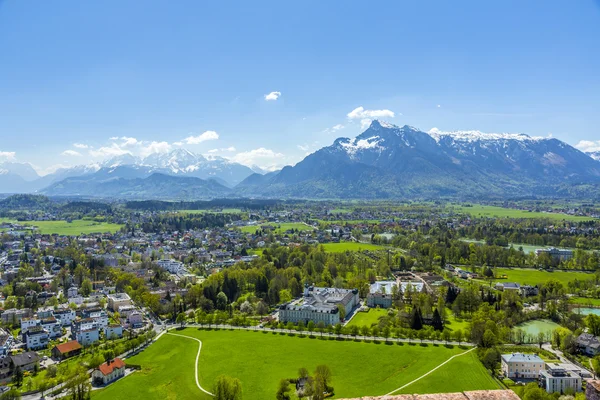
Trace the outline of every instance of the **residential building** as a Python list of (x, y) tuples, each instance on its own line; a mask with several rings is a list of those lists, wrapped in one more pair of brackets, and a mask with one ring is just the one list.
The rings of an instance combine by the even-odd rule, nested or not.
[(130, 313), (127, 319), (127, 320), (129, 324), (132, 328), (138, 328), (143, 326), (143, 316), (139, 311), (135, 311), (131, 313)]
[(184, 267), (184, 264), (181, 262), (173, 260), (163, 259), (165, 260), (161, 260), (157, 261), (157, 265), (161, 268), (162, 268), (173, 274), (183, 274), (187, 272)]
[(100, 339), (99, 333), (99, 329), (94, 327), (90, 327), (92, 328), (82, 329), (74, 333), (75, 340), (85, 347), (89, 346), (99, 341)]
[(578, 336), (576, 340), (576, 344), (580, 352), (586, 355), (591, 356), (597, 356), (600, 352), (600, 338), (588, 333), (583, 333)]
[(39, 364), (40, 360), (39, 356), (36, 352), (32, 351), (28, 351), (20, 354), (11, 355), (10, 358), (13, 368), (19, 367), (23, 371), (33, 371), (36, 364)]
[(30, 328), (27, 332), (23, 334), (23, 340), (26, 344), (28, 350), (36, 350), (43, 349), (47, 348), (50, 338), (48, 331), (47, 331), (40, 326)]
[(66, 308), (67, 309), (58, 310), (54, 311), (54, 317), (57, 318), (62, 326), (66, 326), (71, 325), (71, 323), (75, 320), (76, 316), (76, 312), (73, 310)]
[[(359, 304), (359, 297), (357, 289), (320, 288), (318, 287), (306, 286), (303, 297), (299, 300), (288, 304), (281, 305), (279, 309), (279, 320), (284, 323), (291, 322), (296, 323), (302, 321), (306, 324), (310, 321), (317, 323), (322, 321), (327, 325), (334, 325), (340, 322), (352, 313), (353, 309)], [(339, 309), (339, 305), (344, 306), (345, 314), (340, 316)]]
[(6, 356), (9, 352), (12, 347), (14, 340), (13, 336), (4, 330), (5, 329), (0, 328), (0, 357), (2, 356)]
[(71, 341), (57, 345), (52, 349), (52, 357), (58, 360), (63, 360), (80, 354), (82, 350), (82, 346), (75, 340)]
[(108, 302), (108, 308), (112, 311), (118, 311), (119, 307), (125, 306), (128, 305), (132, 305), (132, 303), (130, 297), (125, 293), (119, 293), (115, 294), (111, 294), (107, 296)]
[(125, 364), (120, 358), (116, 358), (108, 361), (102, 364), (96, 369), (92, 373), (92, 380), (95, 384), (106, 385), (125, 375)]
[(576, 392), (581, 392), (582, 388), (582, 377), (573, 371), (569, 371), (559, 364), (548, 364), (545, 370), (540, 371), (539, 376), (539, 385), (549, 393), (559, 393), (563, 394), (570, 389)]
[(104, 335), (106, 339), (114, 339), (121, 338), (123, 335), (123, 328), (121, 325), (117, 324), (113, 324), (106, 326), (104, 329)]
[(2, 313), (0, 317), (5, 323), (14, 324), (19, 324), (23, 318), (28, 318), (33, 315), (32, 310), (28, 308), (22, 309), (16, 309), (14, 308), (6, 310)]
[(58, 321), (54, 316), (41, 320), (41, 324), (42, 328), (49, 332), (50, 339), (54, 339), (58, 338), (62, 336), (62, 326), (59, 320)]
[(505, 376), (511, 379), (538, 379), (540, 371), (544, 371), (545, 363), (538, 355), (533, 354), (513, 353), (511, 354), (503, 354), (501, 357), (501, 369), (504, 375)]
[(78, 290), (76, 286), (72, 286), (67, 289), (67, 297), (70, 299), (78, 296)]

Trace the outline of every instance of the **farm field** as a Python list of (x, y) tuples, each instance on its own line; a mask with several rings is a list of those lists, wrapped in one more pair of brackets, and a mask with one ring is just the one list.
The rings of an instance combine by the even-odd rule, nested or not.
[(23, 225), (36, 226), (42, 234), (74, 235), (94, 233), (97, 232), (116, 232), (123, 226), (120, 224), (115, 224), (103, 222), (99, 222), (90, 220), (74, 220), (70, 223), (66, 221), (27, 221), (5, 220), (4, 221), (16, 222)]
[(254, 233), (258, 228), (259, 230), (261, 225), (268, 225), (275, 227), (274, 233), (282, 233), (288, 230), (294, 229), (302, 232), (307, 231), (314, 230), (314, 228), (310, 226), (303, 223), (263, 223), (259, 224), (250, 226), (245, 226), (240, 228), (242, 232), (247, 233)]
[(524, 210), (513, 209), (494, 206), (480, 205), (476, 204), (470, 207), (462, 206), (449, 206), (454, 211), (465, 214), (469, 214), (476, 217), (489, 217), (522, 218), (545, 218), (554, 220), (585, 221), (594, 220), (590, 217), (569, 215), (568, 214), (541, 212), (531, 212)]
[(366, 312), (357, 312), (347, 325), (348, 326), (357, 326), (361, 327), (365, 325), (369, 327), (378, 322), (380, 316), (387, 316), (387, 310), (378, 308), (371, 308)]
[(595, 275), (591, 273), (568, 271), (555, 271), (551, 272), (545, 271), (541, 271), (537, 269), (501, 268), (495, 268), (494, 270), (497, 276), (507, 275), (507, 279), (496, 280), (496, 282), (514, 282), (533, 286), (547, 281), (552, 279), (556, 279), (565, 285), (569, 282), (576, 279), (581, 280), (592, 279)]
[[(176, 333), (200, 339), (203, 343), (199, 364), (199, 383), (208, 391), (217, 377), (223, 374), (239, 378), (242, 384), (243, 396), (245, 400), (273, 398), (280, 379), (296, 377), (299, 368), (305, 367), (311, 372), (320, 364), (326, 364), (332, 370), (332, 384), (335, 389), (335, 398), (385, 394), (417, 378), (455, 355), (466, 350), (456, 347), (383, 344), (314, 339), (251, 331), (207, 331), (188, 328)], [(198, 342), (165, 334), (161, 339), (142, 353), (130, 359), (129, 363), (142, 365), (142, 369), (102, 390), (95, 392), (93, 398), (98, 400), (135, 398), (156, 399), (209, 399), (194, 385), (193, 366), (198, 346)], [(480, 389), (496, 388), (487, 379), (488, 375), (476, 359), (465, 355), (462, 361), (460, 356), (449, 363), (460, 360), (462, 370), (471, 370), (465, 378), (451, 383), (453, 390)], [(429, 385), (422, 388), (409, 386), (411, 394), (420, 389), (424, 392), (445, 391), (448, 382), (434, 384), (428, 378)]]
[(380, 250), (385, 248), (384, 246), (367, 243), (347, 242), (342, 242), (338, 243), (329, 243), (321, 244), (326, 252), (342, 252), (351, 251), (374, 250)]

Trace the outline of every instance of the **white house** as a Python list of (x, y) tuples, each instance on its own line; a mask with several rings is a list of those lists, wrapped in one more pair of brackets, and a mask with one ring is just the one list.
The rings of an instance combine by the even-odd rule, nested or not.
[(92, 379), (95, 384), (105, 385), (119, 378), (124, 376), (125, 372), (125, 364), (120, 358), (115, 358), (114, 360), (110, 360), (100, 366), (92, 372)]
[(501, 357), (501, 370), (505, 376), (511, 379), (538, 379), (540, 371), (544, 371), (545, 363), (539, 356), (533, 354), (513, 353), (511, 354), (503, 354)]
[(132, 305), (131, 298), (125, 293), (117, 293), (115, 294), (111, 294), (107, 296), (108, 302), (108, 308), (113, 311), (117, 311), (121, 306)]

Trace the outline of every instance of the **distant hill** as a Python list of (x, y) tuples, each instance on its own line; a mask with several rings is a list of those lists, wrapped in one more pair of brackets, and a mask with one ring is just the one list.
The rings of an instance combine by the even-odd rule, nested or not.
[(227, 196), (232, 190), (213, 180), (204, 180), (199, 178), (183, 177), (176, 177), (155, 173), (147, 177), (141, 178), (104, 178), (98, 177), (94, 179), (72, 177), (56, 183), (43, 190), (44, 194), (51, 196), (79, 196), (113, 198), (140, 199), (154, 198), (159, 199), (204, 199)]

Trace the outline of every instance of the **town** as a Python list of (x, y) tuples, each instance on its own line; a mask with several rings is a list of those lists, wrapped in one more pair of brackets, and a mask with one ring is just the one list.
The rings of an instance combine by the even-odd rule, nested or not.
[[(147, 368), (152, 368), (158, 379), (168, 379), (169, 371), (156, 371), (147, 357), (164, 346), (194, 355), (193, 342), (178, 339), (183, 336), (204, 342), (200, 364), (180, 370), (191, 377), (198, 368), (214, 380), (203, 381), (199, 388), (212, 395), (213, 385), (252, 387), (246, 398), (279, 396), (314, 397), (315, 390), (342, 398), (363, 395), (441, 392), (493, 391), (511, 391), (522, 397), (536, 390), (551, 396), (592, 394), (600, 385), (593, 380), (600, 367), (600, 320), (599, 229), (594, 208), (567, 211), (546, 206), (523, 217), (522, 210), (507, 208), (517, 216), (503, 219), (472, 213), (470, 206), (366, 203), (333, 208), (324, 202), (281, 203), (240, 200), (224, 206), (200, 202), (185, 204), (133, 202), (122, 204), (50, 202), (39, 196), (14, 196), (0, 201), (0, 257), (2, 302), (0, 341), (2, 392), (26, 398), (91, 394), (100, 399), (114, 390), (140, 390), (133, 382)], [(475, 372), (467, 381), (424, 380), (404, 388), (401, 379), (385, 383), (374, 379), (358, 392), (346, 381), (357, 377), (333, 361), (322, 367), (333, 370), (334, 379), (322, 380), (323, 370), (309, 380), (275, 375), (260, 390), (242, 373), (223, 365), (215, 368), (210, 353), (213, 340), (221, 344), (223, 351), (238, 347), (238, 358), (252, 360), (252, 347), (280, 349), (290, 358), (302, 351), (335, 352), (340, 341), (356, 347), (352, 350), (367, 358), (378, 356), (364, 345), (384, 342), (385, 356), (404, 362), (427, 357), (432, 368), (452, 357)], [(246, 337), (243, 332), (269, 332), (277, 336)], [(293, 337), (316, 338), (316, 342), (295, 343)], [(217, 371), (230, 377), (219, 381)], [(425, 364), (407, 375), (418, 374)]]

